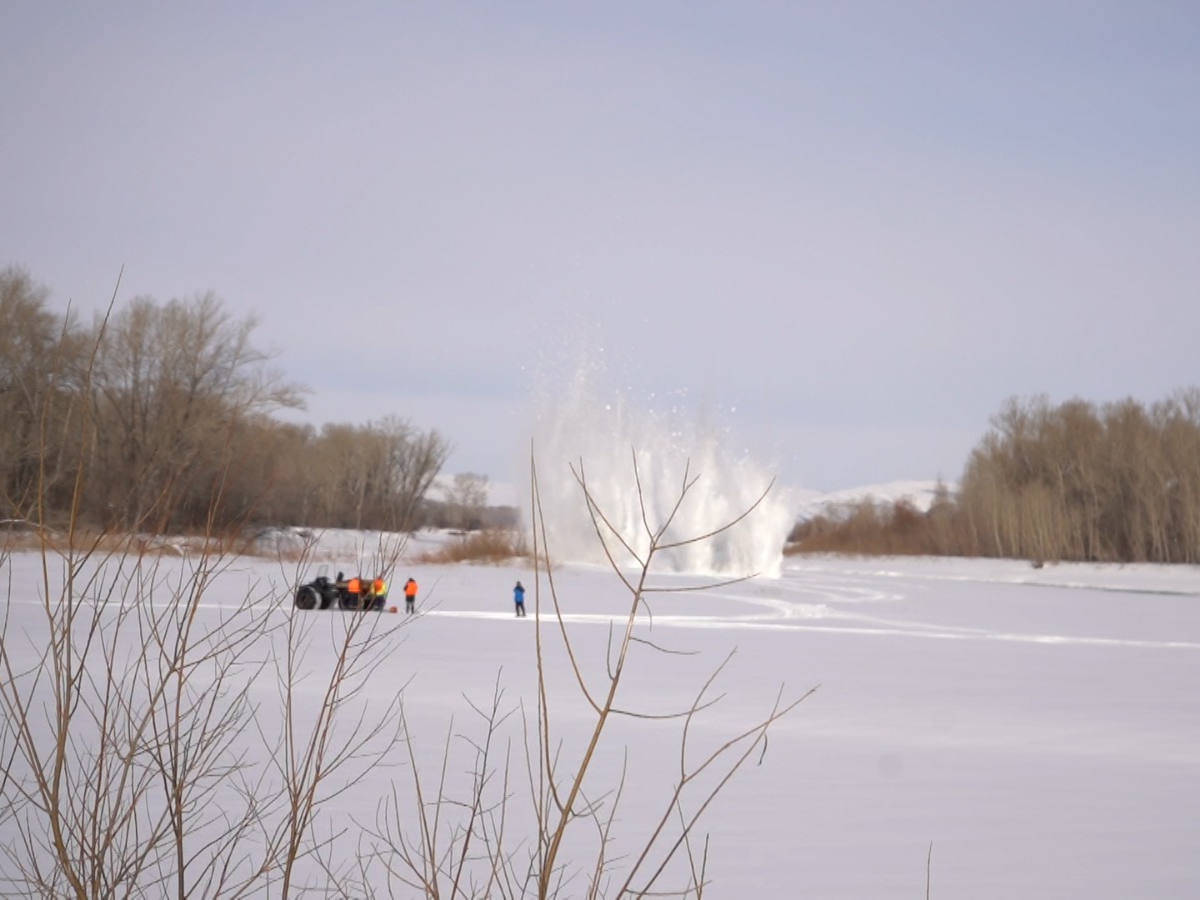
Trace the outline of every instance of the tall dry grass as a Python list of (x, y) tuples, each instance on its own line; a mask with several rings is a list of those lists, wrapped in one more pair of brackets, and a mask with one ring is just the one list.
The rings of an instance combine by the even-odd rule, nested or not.
[(482, 562), (498, 564), (515, 559), (530, 558), (531, 552), (525, 537), (518, 532), (510, 530), (486, 530), (475, 532), (468, 532), (450, 539), (437, 549), (426, 552), (417, 557), (416, 562), (431, 564), (443, 564), (465, 562)]

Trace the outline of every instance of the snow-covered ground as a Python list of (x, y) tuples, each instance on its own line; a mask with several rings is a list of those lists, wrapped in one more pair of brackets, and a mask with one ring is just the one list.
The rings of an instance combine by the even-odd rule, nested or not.
[[(788, 697), (821, 686), (772, 732), (764, 760), (741, 771), (703, 821), (711, 836), (708, 898), (910, 898), (923, 896), (931, 843), (931, 897), (1171, 898), (1200, 896), (1200, 568), (1053, 564), (1039, 570), (1017, 561), (821, 557), (785, 560), (782, 575), (695, 593), (656, 595), (642, 633), (658, 644), (698, 655), (665, 657), (638, 647), (622, 702), (652, 712), (678, 707), (732, 648), (738, 651), (718, 682), (727, 697), (701, 718), (694, 739), (712, 746), (767, 712), (781, 682)], [(507, 702), (533, 703), (535, 575), (521, 566), (421, 565), (408, 561), (394, 572), (397, 583), (411, 574), (422, 584), (417, 617), (385, 616), (400, 643), (374, 678), (380, 699), (404, 685), (405, 710), (428, 758), (435, 761), (451, 715), (461, 724), (471, 718), (463, 696), (485, 702), (500, 672)], [(653, 796), (678, 768), (677, 724), (625, 722), (602, 749), (600, 764), (615, 773), (626, 747), (641, 790), (627, 790), (618, 827), (641, 833)], [(610, 572), (596, 566), (562, 565), (554, 573), (568, 625), (584, 657), (601, 665), (610, 622), (624, 611), (625, 590)], [(266, 602), (282, 600), (277, 616), (303, 615), (332, 623), (341, 613), (293, 613), (286, 604), (294, 574), (281, 563), (245, 558), (219, 575), (201, 612), (214, 619), (255, 584)], [(35, 598), (23, 589), (38, 582), (38, 557), (22, 553), (5, 562), (11, 647), (23, 632), (12, 625), (36, 615)], [(402, 770), (379, 771), (329, 809), (331, 821), (370, 820), (390, 780), (408, 777)], [(588, 724), (587, 710), (572, 694), (567, 660), (550, 651), (558, 726), (576, 738)], [(518, 577), (530, 588), (528, 620), (512, 616), (511, 586)], [(703, 583), (701, 576), (668, 575), (657, 582), (673, 588)], [(407, 548), (408, 559), (440, 538), (420, 534)]]

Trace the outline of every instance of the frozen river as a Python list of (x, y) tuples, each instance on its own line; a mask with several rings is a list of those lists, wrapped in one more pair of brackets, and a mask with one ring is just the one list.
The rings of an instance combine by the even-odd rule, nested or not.
[[(656, 593), (639, 634), (686, 657), (636, 649), (620, 698), (626, 706), (657, 713), (680, 708), (730, 649), (737, 651), (717, 684), (727, 696), (698, 722), (695, 741), (712, 745), (766, 713), (781, 683), (789, 697), (820, 687), (772, 731), (765, 759), (739, 773), (702, 822), (711, 835), (708, 897), (914, 898), (924, 896), (928, 860), (933, 898), (1200, 897), (1200, 570), (1185, 567), (1052, 565), (1038, 571), (1019, 561), (819, 558), (785, 562), (782, 575), (694, 593)], [(411, 574), (422, 584), (417, 617), (385, 616), (400, 643), (373, 678), (373, 692), (384, 697), (403, 685), (405, 708), (417, 734), (431, 736), (418, 754), (435, 760), (451, 714), (469, 720), (465, 697), (485, 701), (499, 675), (509, 703), (533, 701), (534, 573), (512, 566), (412, 566), (394, 572), (396, 584)], [(625, 610), (626, 591), (610, 572), (587, 566), (561, 566), (554, 573), (565, 621), (591, 674), (600, 673), (609, 629)], [(620, 822), (635, 833), (657, 780), (666, 783), (678, 768), (677, 726), (637, 721), (620, 725), (602, 747), (601, 776), (628, 752), (645, 790), (627, 791)], [(202, 616), (218, 616), (252, 584), (266, 603), (286, 596), (288, 577), (278, 564), (239, 559), (215, 581), (202, 602)], [(588, 712), (573, 693), (568, 662), (551, 644), (546, 656), (557, 723), (569, 746), (588, 726)], [(369, 818), (391, 773), (377, 774), (331, 808), (330, 816)], [(529, 619), (513, 618), (510, 588), (518, 576), (529, 588)], [(16, 555), (7, 564), (14, 586), (35, 575), (33, 556)], [(33, 597), (13, 591), (8, 606), (13, 620), (37, 612)], [(691, 576), (668, 576), (656, 583), (673, 589), (704, 581)], [(334, 623), (343, 613), (302, 613)]]
[[(930, 843), (933, 897), (1200, 897), (1200, 570), (1184, 567), (1059, 565), (1034, 571), (1027, 563), (977, 560), (823, 559), (786, 563), (782, 577), (654, 600), (654, 634), (672, 646), (706, 650), (710, 660), (734, 645), (738, 651), (726, 674), (735, 710), (723, 709), (731, 727), (740, 706), (748, 719), (781, 680), (795, 690), (821, 685), (777, 730), (764, 765), (744, 772), (708, 823), (715, 836), (712, 896), (884, 898), (923, 896)], [(440, 648), (468, 637), (470, 651), (453, 668), (480, 678), (526, 648), (520, 637), (507, 637), (525, 623), (489, 623), (507, 616), (504, 572), (472, 568), (446, 572), (438, 589), (441, 603), (411, 636), (409, 645), (425, 664), (440, 669)], [(570, 568), (558, 578), (571, 621), (596, 628), (620, 600), (611, 575)], [(684, 691), (670, 679), (668, 665), (633, 688), (638, 695)]]

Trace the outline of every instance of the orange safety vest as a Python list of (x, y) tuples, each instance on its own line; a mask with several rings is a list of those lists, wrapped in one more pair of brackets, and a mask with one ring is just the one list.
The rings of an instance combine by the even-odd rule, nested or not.
[(405, 597), (415, 597), (417, 593), (418, 587), (416, 582), (410, 579), (406, 584), (405, 589)]
[(347, 591), (352, 594), (360, 594), (362, 591), (362, 581), (356, 577), (351, 579), (350, 579), (347, 585)]
[(387, 587), (386, 582), (382, 579), (375, 579), (372, 583), (372, 592), (377, 596), (384, 596), (387, 591)]

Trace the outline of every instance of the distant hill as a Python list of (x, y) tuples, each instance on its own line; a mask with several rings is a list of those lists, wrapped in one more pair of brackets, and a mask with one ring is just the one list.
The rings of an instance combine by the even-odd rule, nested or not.
[[(856, 487), (829, 492), (821, 492), (802, 489), (794, 492), (796, 516), (797, 521), (804, 521), (822, 513), (828, 513), (838, 508), (869, 500), (879, 504), (890, 505), (901, 500), (906, 500), (920, 512), (928, 511), (933, 502), (939, 482), (935, 480), (921, 481), (900, 481)], [(940, 482), (952, 492), (957, 489), (957, 485)]]

